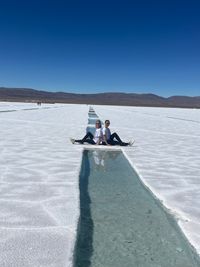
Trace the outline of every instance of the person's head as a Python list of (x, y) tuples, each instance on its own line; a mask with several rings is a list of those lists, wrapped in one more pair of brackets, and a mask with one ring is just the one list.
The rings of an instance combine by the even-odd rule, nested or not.
[(101, 128), (101, 121), (100, 120), (96, 120), (95, 124), (96, 128)]
[(109, 120), (105, 120), (105, 127), (108, 128), (110, 124), (110, 121)]

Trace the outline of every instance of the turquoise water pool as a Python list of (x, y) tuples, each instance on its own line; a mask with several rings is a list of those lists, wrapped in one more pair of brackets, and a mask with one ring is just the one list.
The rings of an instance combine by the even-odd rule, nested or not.
[(95, 123), (98, 118), (88, 118), (88, 124), (96, 126), (95, 125)]
[(95, 129), (96, 131), (95, 127), (89, 126), (86, 128), (86, 133), (89, 132), (91, 132), (94, 136), (95, 132)]
[(96, 267), (189, 267), (195, 267), (200, 266), (200, 262), (198, 257), (189, 244), (183, 235), (173, 217), (167, 213), (158, 200), (146, 189), (129, 163), (121, 151), (85, 150), (83, 154), (82, 165), (80, 176), (80, 204), (81, 212), (78, 231), (77, 242), (74, 257), (74, 267), (85, 267), (89, 266)]
[(97, 114), (94, 112), (90, 113), (89, 111), (88, 116), (88, 117), (93, 118), (98, 118)]

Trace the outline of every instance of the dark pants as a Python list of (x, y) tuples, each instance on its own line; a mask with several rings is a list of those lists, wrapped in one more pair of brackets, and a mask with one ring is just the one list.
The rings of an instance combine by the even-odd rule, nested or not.
[[(112, 133), (109, 140), (107, 140), (107, 142), (108, 144), (113, 145), (128, 146), (129, 144), (130, 143), (123, 142), (120, 138), (117, 133), (113, 133), (113, 135)], [(115, 139), (117, 140), (114, 140)]]
[(84, 144), (82, 143), (86, 142), (90, 144), (96, 144), (93, 139), (94, 137), (92, 133), (88, 132), (83, 138), (84, 139), (76, 140), (74, 141), (77, 142), (81, 144)]

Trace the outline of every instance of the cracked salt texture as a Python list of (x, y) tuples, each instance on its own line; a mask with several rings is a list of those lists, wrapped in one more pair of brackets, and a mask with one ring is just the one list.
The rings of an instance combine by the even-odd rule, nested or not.
[[(0, 232), (1, 236), (0, 245), (0, 266), (7, 267), (29, 267), (46, 266), (59, 267), (72, 266), (72, 259), (74, 244), (76, 237), (77, 222), (79, 217), (79, 192), (78, 183), (82, 154), (82, 146), (70, 144), (69, 137), (79, 138), (83, 136), (88, 122), (88, 105), (42, 105), (39, 109), (29, 110), (36, 107), (32, 104), (10, 103), (0, 103), (0, 111), (17, 110), (12, 112), (0, 112), (0, 203)], [(179, 219), (179, 224), (190, 241), (200, 253), (200, 216), (199, 212), (200, 200), (199, 188), (200, 184), (200, 148), (198, 144), (200, 139), (199, 133), (200, 127), (200, 110), (128, 107), (94, 106), (95, 111), (101, 120), (111, 119), (111, 129), (119, 133), (125, 141), (132, 139), (136, 140), (134, 147), (124, 148), (126, 154), (131, 162), (135, 165), (143, 180), (151, 189)]]

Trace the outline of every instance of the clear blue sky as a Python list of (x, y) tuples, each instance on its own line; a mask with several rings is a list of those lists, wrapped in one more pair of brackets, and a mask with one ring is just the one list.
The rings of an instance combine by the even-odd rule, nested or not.
[(0, 3), (0, 86), (17, 87), (24, 87), (54, 91), (80, 92), (84, 93), (113, 91), (147, 93), (155, 93), (163, 96), (178, 95), (200, 95), (200, 1), (165, 0), (153, 1), (148, 0), (126, 1), (83, 0), (59, 1), (34, 0), (26, 1), (2, 1)]

